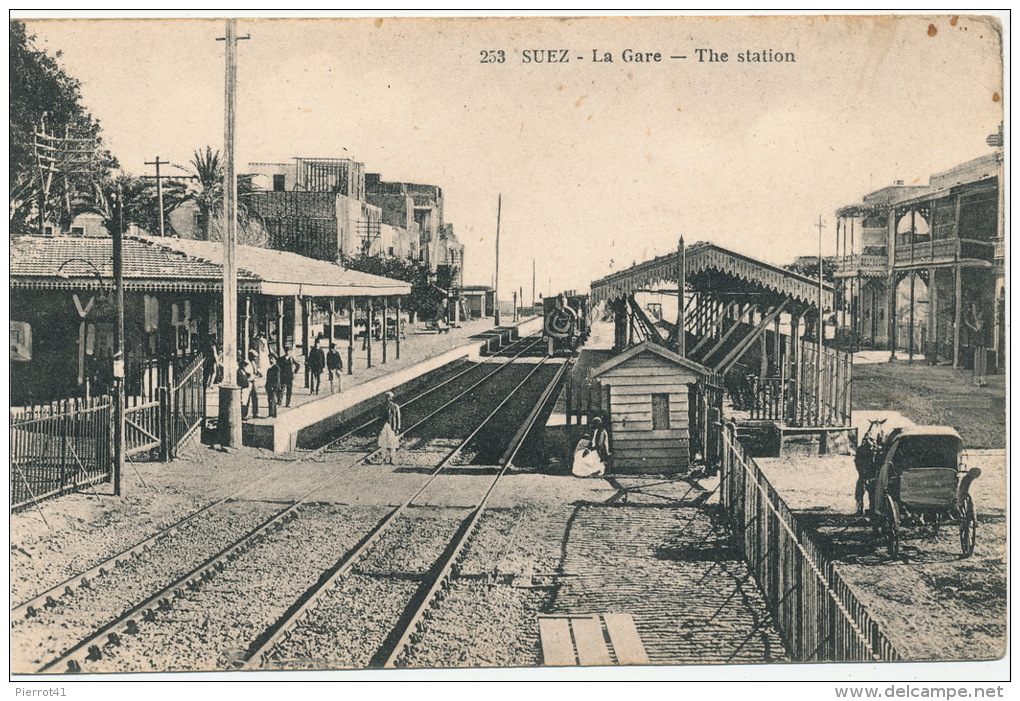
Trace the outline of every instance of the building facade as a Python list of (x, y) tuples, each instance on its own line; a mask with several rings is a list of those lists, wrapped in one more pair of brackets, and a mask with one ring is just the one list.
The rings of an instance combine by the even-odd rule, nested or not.
[(1005, 239), (1002, 200), (1002, 151), (997, 151), (931, 176), (928, 186), (905, 186), (902, 181), (865, 195), (861, 201), (837, 210), (837, 326), (856, 344), (905, 354), (909, 358), (923, 354), (930, 363), (950, 363), (956, 367), (970, 367), (979, 348), (988, 349), (988, 368), (1005, 366)]

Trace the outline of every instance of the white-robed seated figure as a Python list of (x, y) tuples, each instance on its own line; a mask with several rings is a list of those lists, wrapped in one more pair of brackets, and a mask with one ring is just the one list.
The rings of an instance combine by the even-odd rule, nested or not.
[(608, 433), (602, 425), (601, 419), (597, 417), (592, 420), (590, 435), (585, 435), (577, 444), (573, 455), (572, 472), (577, 477), (600, 476), (605, 474), (610, 454)]

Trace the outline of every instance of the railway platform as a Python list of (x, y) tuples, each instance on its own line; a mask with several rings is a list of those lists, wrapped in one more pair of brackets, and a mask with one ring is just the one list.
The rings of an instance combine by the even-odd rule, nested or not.
[[(328, 430), (338, 421), (365, 410), (385, 392), (418, 379), (450, 363), (479, 356), (493, 338), (503, 335), (505, 344), (515, 328), (518, 335), (525, 335), (541, 329), (541, 317), (530, 317), (495, 328), (490, 318), (466, 323), (443, 334), (425, 330), (423, 326), (411, 329), (401, 345), (400, 359), (394, 357), (394, 348), (391, 342), (386, 363), (382, 363), (381, 346), (375, 342), (373, 366), (368, 369), (366, 353), (357, 345), (354, 360), (355, 370), (353, 374), (347, 374), (346, 361), (339, 390), (330, 394), (327, 376), (324, 372), (319, 395), (312, 395), (305, 385), (303, 374), (304, 362), (295, 383), (290, 407), (280, 407), (276, 418), (266, 417), (267, 407), (263, 377), (256, 380), (260, 405), (260, 419), (250, 418), (243, 423), (243, 442), (245, 446), (268, 449), (276, 453), (288, 452)], [(218, 414), (218, 391), (214, 388), (207, 393), (207, 419), (214, 419)]]

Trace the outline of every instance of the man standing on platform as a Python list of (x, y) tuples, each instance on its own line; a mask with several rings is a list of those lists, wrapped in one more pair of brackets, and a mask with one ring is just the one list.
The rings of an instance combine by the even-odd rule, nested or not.
[(329, 350), (326, 355), (326, 364), (330, 386), (330, 393), (340, 391), (343, 365), (341, 356), (334, 343), (329, 343)]
[(280, 403), (282, 387), (280, 379), (281, 372), (276, 355), (269, 354), (269, 366), (266, 371), (265, 376), (265, 386), (268, 403), (269, 418), (273, 418), (277, 417), (277, 405)]
[(283, 355), (279, 357), (277, 363), (280, 370), (281, 395), (278, 403), (283, 403), (285, 398), (285, 406), (289, 408), (291, 403), (294, 379), (300, 367), (299, 363), (290, 354), (290, 348), (285, 348)]
[(259, 361), (258, 353), (253, 349), (249, 351), (248, 360), (250, 370), (252, 377), (250, 391), (250, 397), (248, 406), (250, 407), (250, 416), (253, 418), (260, 418), (259, 413), (259, 398), (257, 388), (257, 378), (263, 377), (263, 369)]
[(309, 384), (310, 394), (316, 395), (319, 394), (321, 383), (321, 376), (326, 364), (325, 354), (318, 344), (317, 338), (312, 348), (309, 352), (306, 362), (310, 377)]

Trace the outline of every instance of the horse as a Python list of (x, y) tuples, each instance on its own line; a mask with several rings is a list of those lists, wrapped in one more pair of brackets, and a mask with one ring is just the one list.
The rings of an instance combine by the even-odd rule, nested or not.
[(865, 515), (863, 499), (866, 491), (868, 495), (870, 511), (874, 511), (874, 486), (877, 475), (886, 454), (885, 435), (883, 426), (888, 419), (869, 420), (869, 425), (856, 451), (855, 458), (855, 465), (858, 475), (855, 491), (856, 515)]

